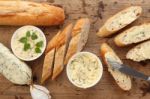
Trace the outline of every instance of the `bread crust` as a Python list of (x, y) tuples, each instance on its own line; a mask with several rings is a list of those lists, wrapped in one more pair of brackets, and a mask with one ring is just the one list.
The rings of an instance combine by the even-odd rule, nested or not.
[[(100, 52), (102, 52), (100, 54), (102, 57), (105, 63), (108, 67), (108, 70), (111, 74), (120, 88), (126, 91), (130, 90), (132, 85), (131, 80), (132, 79), (128, 76), (116, 70), (112, 70), (111, 65), (108, 64), (105, 57), (107, 56), (105, 55), (111, 54), (109, 55), (115, 56), (120, 60), (118, 60), (121, 64), (122, 62), (112, 49), (105, 43), (103, 43), (100, 48)], [(126, 82), (123, 81), (124, 79), (125, 81)]]
[(62, 8), (47, 4), (48, 3), (37, 3), (29, 1), (13, 1), (9, 0), (11, 1), (6, 1), (2, 0), (4, 1), (0, 1), (0, 11), (1, 9), (0, 16), (0, 25), (28, 25), (45, 26), (56, 25), (61, 24), (63, 23), (65, 18), (64, 11)]
[[(108, 19), (105, 23), (99, 30), (97, 34), (98, 36), (102, 37), (106, 37), (110, 35), (115, 33), (126, 26), (134, 21), (141, 15), (142, 9), (140, 6), (132, 6), (130, 7), (129, 7), (119, 12)], [(122, 14), (122, 12), (124, 12), (129, 9), (133, 7), (137, 7), (137, 8), (139, 11), (138, 15), (136, 16), (134, 20), (133, 20), (127, 24), (125, 24), (121, 27), (117, 28), (113, 30), (109, 30), (108, 26), (113, 19), (117, 16), (118, 16)]]
[(114, 39), (115, 44), (120, 47), (122, 47), (126, 45), (124, 44), (120, 41), (120, 39), (119, 34), (118, 37), (117, 35)]

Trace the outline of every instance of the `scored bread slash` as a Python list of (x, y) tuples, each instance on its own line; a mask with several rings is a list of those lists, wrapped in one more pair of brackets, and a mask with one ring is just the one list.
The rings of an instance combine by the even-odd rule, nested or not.
[(123, 32), (117, 35), (114, 40), (116, 45), (119, 46), (125, 46), (130, 44), (142, 42), (142, 41), (150, 39), (150, 23), (145, 23), (147, 24), (143, 24), (138, 26), (134, 26)]
[(134, 21), (140, 16), (142, 12), (142, 8), (139, 6), (132, 6), (130, 7), (129, 7), (121, 11), (114, 15), (106, 21), (106, 22), (99, 30), (97, 34), (98, 36), (102, 37), (106, 37), (115, 33), (121, 29), (128, 25)]
[[(68, 31), (68, 29), (70, 26), (69, 24), (63, 31), (60, 31), (52, 38), (53, 39), (49, 41), (46, 49), (45, 53), (49, 52), (53, 47), (54, 49), (57, 45), (61, 45), (65, 44), (66, 35), (66, 31)], [(85, 23), (87, 19), (86, 18), (82, 18), (78, 20), (77, 21), (74, 26), (72, 32), (72, 37), (78, 34), (78, 32), (79, 34), (81, 30)]]
[(149, 40), (145, 42), (144, 42), (140, 44), (139, 44), (131, 49), (127, 52), (126, 57), (127, 59), (131, 59), (131, 60), (139, 62), (142, 61), (149, 59), (150, 59), (150, 40)]
[(120, 72), (121, 71), (116, 70), (115, 71), (107, 60), (108, 60), (108, 59), (112, 61), (117, 62), (121, 64), (123, 63), (113, 50), (113, 49), (109, 47), (106, 43), (104, 43), (101, 45), (100, 52), (102, 53), (100, 53), (103, 59), (108, 67), (108, 70), (113, 77), (120, 88), (126, 91), (130, 90), (132, 86), (132, 84), (130, 76), (129, 76), (125, 74)]
[(42, 74), (41, 83), (42, 84), (52, 75), (52, 71), (54, 62), (55, 54), (56, 50), (55, 52), (55, 48), (54, 48), (46, 54), (44, 61)]
[(69, 45), (69, 44), (71, 37), (73, 26), (73, 24), (71, 24), (67, 32), (66, 31), (66, 35), (65, 39), (66, 37), (65, 44), (63, 45), (58, 45), (56, 49), (56, 52), (54, 65), (52, 77), (52, 81), (53, 80), (63, 71), (64, 66), (64, 62), (65, 58)]

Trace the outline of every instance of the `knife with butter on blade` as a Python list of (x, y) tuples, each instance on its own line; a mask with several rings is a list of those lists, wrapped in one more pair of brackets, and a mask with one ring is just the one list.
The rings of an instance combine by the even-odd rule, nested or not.
[(148, 76), (134, 69), (133, 69), (130, 67), (124, 64), (121, 64), (117, 62), (110, 60), (112, 59), (107, 59), (106, 61), (111, 65), (113, 69), (118, 70), (121, 72), (134, 77), (143, 79), (150, 82), (150, 76)]

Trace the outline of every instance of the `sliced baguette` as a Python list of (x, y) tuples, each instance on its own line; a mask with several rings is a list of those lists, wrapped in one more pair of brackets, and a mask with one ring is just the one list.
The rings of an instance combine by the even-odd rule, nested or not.
[[(86, 19), (85, 23), (83, 25), (82, 30), (81, 28), (79, 32), (78, 30), (79, 33), (78, 34), (74, 36), (73, 34), (72, 37), (72, 38), (69, 44), (69, 46), (67, 50), (67, 53), (65, 53), (66, 44), (62, 45), (58, 50), (56, 53), (54, 67), (52, 79), (53, 80), (63, 71), (64, 67), (64, 65), (66, 65), (71, 56), (75, 54), (77, 52), (81, 51), (85, 45), (87, 41), (90, 27), (90, 23), (89, 19)], [(66, 55), (65, 56), (65, 57), (62, 56)]]
[(43, 69), (42, 73), (41, 84), (43, 84), (52, 74), (53, 66), (53, 62), (55, 55), (55, 49), (53, 49), (47, 53), (44, 60)]
[[(57, 68), (59, 64), (56, 64), (55, 60), (55, 58), (58, 63), (59, 63), (57, 58), (59, 58), (60, 62), (61, 60), (61, 59), (65, 60), (61, 57), (63, 57), (65, 56), (63, 54), (67, 51), (65, 51), (66, 49), (65, 47), (67, 46), (62, 47), (65, 48), (61, 51), (63, 52), (61, 52), (57, 49), (63, 45), (59, 45), (62, 43), (59, 43), (47, 53), (46, 54), (44, 61), (43, 68), (41, 83), (43, 84), (51, 75), (52, 74), (53, 74), (52, 77), (53, 79), (54, 77), (54, 72), (56, 76), (57, 70), (58, 72)], [(64, 38), (64, 43), (68, 43), (67, 42), (68, 40), (71, 35), (72, 31), (71, 31), (73, 27), (72, 23), (71, 25), (70, 23), (62, 32), (65, 34), (63, 40)], [(56, 39), (55, 38), (58, 36), (59, 36), (60, 32), (58, 32), (58, 34), (53, 38), (57, 41), (54, 42), (54, 40), (52, 40), (52, 43), (58, 42), (61, 42), (57, 40), (59, 39)], [(64, 56), (61, 56), (60, 57), (58, 56), (60, 53)], [(55, 50), (56, 48), (56, 52), (55, 54)], [(54, 69), (52, 68), (53, 66), (54, 68)], [(63, 44), (65, 45), (67, 44), (65, 44)], [(53, 73), (52, 72), (53, 69)]]
[(150, 22), (149, 24), (145, 24), (138, 26), (131, 27), (131, 28), (116, 36), (114, 40), (117, 46), (125, 46), (131, 44), (140, 42), (145, 40), (150, 39)]
[[(72, 25), (68, 25), (64, 30), (64, 31), (61, 32), (60, 30), (56, 35), (56, 36), (53, 37), (52, 40), (51, 39), (48, 43), (48, 45), (45, 52), (47, 53), (49, 51), (53, 48), (54, 48), (58, 45), (63, 45), (65, 42), (66, 33), (67, 29)], [(85, 25), (86, 21), (88, 21), (88, 19), (86, 18), (81, 18), (83, 19), (79, 19), (76, 23), (72, 31), (72, 37), (78, 34), (81, 30), (84, 25)]]
[(148, 41), (147, 41), (138, 45), (133, 48), (129, 50), (126, 56), (127, 59), (131, 59), (131, 60), (139, 62), (139, 61), (143, 61), (149, 59), (150, 59), (150, 40)]
[(120, 59), (112, 49), (113, 48), (111, 48), (105, 43), (104, 42), (101, 46), (100, 50), (101, 52), (102, 57), (108, 67), (108, 70), (113, 77), (120, 88), (127, 91), (128, 90), (130, 90), (132, 85), (131, 80), (131, 78), (127, 75), (123, 73), (121, 73), (121, 72), (117, 70), (113, 70), (111, 66), (106, 60), (107, 59), (112, 59), (110, 60), (115, 61), (121, 63), (123, 62), (120, 60)]
[(86, 23), (85, 21), (84, 25), (81, 30), (80, 33), (73, 37), (70, 42), (68, 50), (66, 55), (64, 64), (66, 65), (68, 62), (68, 61), (71, 57), (73, 55), (76, 53), (81, 51), (87, 42), (90, 28), (90, 23), (89, 19), (86, 19)]
[(142, 8), (139, 6), (133, 6), (129, 7), (119, 12), (107, 20), (105, 24), (100, 28), (97, 34), (98, 36), (102, 37), (106, 37), (110, 35), (115, 33), (126, 26), (134, 21), (140, 16), (142, 12)]

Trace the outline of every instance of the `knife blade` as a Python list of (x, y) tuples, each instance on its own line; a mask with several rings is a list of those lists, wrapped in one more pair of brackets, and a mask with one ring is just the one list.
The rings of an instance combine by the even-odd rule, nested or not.
[(111, 65), (113, 69), (119, 70), (121, 72), (134, 77), (143, 79), (150, 82), (150, 76), (148, 76), (130, 67), (124, 64), (121, 64), (115, 61), (113, 61), (109, 59), (105, 60)]

